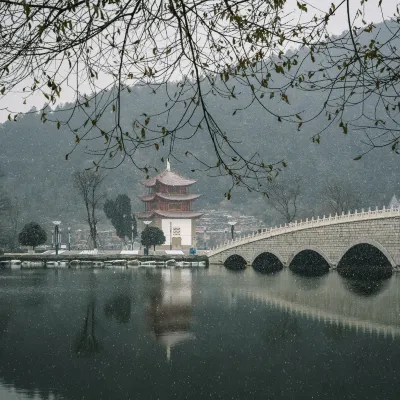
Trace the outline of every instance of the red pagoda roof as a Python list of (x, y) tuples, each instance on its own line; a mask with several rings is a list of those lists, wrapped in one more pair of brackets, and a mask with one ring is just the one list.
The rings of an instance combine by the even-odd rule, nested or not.
[(136, 216), (140, 219), (146, 219), (157, 216), (167, 218), (197, 218), (201, 217), (204, 213), (196, 212), (187, 212), (173, 211), (151, 210), (153, 211), (141, 212), (136, 213)]
[(196, 180), (188, 179), (183, 177), (177, 173), (169, 170), (165, 170), (165, 171), (155, 177), (141, 182), (145, 187), (150, 187), (154, 186), (158, 182), (159, 182), (167, 186), (188, 186), (196, 183)]
[(198, 194), (173, 194), (157, 193), (154, 193), (146, 195), (142, 196), (139, 196), (140, 199), (145, 202), (154, 200), (155, 197), (158, 197), (162, 199), (174, 201), (187, 201), (194, 200), (200, 197), (202, 195)]

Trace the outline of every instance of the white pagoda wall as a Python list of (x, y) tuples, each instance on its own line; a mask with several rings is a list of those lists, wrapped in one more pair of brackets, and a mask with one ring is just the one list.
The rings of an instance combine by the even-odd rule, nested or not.
[(180, 227), (180, 232), (181, 242), (182, 246), (192, 246), (192, 224), (193, 220), (189, 219), (162, 219), (161, 224), (161, 228), (164, 233), (166, 240), (165, 245), (169, 245), (171, 243), (170, 230), (170, 223), (172, 223), (171, 234), (174, 228)]

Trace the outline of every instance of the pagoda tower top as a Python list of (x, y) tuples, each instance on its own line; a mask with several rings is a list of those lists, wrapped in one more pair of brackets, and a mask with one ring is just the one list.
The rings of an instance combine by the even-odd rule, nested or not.
[(141, 181), (141, 184), (147, 187), (152, 187), (159, 183), (168, 186), (188, 186), (193, 185), (197, 181), (192, 179), (188, 179), (175, 172), (171, 170), (171, 166), (169, 160), (167, 162), (167, 168), (163, 172), (156, 176), (147, 180)]

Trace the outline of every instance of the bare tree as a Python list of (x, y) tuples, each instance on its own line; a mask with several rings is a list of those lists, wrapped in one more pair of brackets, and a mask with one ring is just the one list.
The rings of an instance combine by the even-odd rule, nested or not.
[(297, 205), (298, 199), (301, 192), (300, 188), (301, 184), (299, 179), (294, 180), (291, 182), (280, 182), (275, 179), (270, 181), (267, 186), (266, 191), (268, 195), (270, 205), (280, 214), (285, 218), (285, 222), (290, 223), (295, 219), (298, 210)]
[(17, 198), (11, 197), (7, 197), (7, 206), (0, 215), (1, 215), (0, 222), (0, 246), (11, 251), (15, 251), (19, 246), (18, 239), (18, 235), (20, 219), (21, 210), (19, 202)]
[(359, 198), (349, 184), (343, 181), (338, 180), (334, 180), (326, 185), (324, 189), (324, 197), (327, 204), (331, 212), (338, 214), (352, 210), (356, 209), (359, 206), (360, 202)]
[[(11, 202), (9, 197), (6, 193), (4, 189), (3, 184), (0, 189), (0, 214), (4, 213), (9, 210), (11, 206)], [(4, 178), (6, 176), (5, 175), (1, 169), (0, 171), (0, 179)]]
[(73, 184), (81, 196), (84, 202), (87, 215), (87, 220), (90, 232), (90, 237), (95, 250), (98, 246), (98, 241), (97, 226), (98, 220), (96, 212), (102, 206), (102, 202), (105, 197), (101, 187), (105, 177), (102, 173), (91, 170), (85, 170), (83, 171), (78, 171), (73, 174)]

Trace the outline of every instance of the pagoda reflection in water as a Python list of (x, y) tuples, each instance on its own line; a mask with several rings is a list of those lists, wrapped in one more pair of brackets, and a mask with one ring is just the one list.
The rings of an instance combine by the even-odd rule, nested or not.
[(147, 313), (151, 330), (154, 333), (156, 341), (166, 347), (167, 360), (171, 360), (171, 350), (176, 345), (194, 337), (193, 333), (190, 332), (192, 315), (192, 274), (190, 270), (161, 270), (161, 282), (153, 292), (150, 299), (150, 303), (147, 309)]

